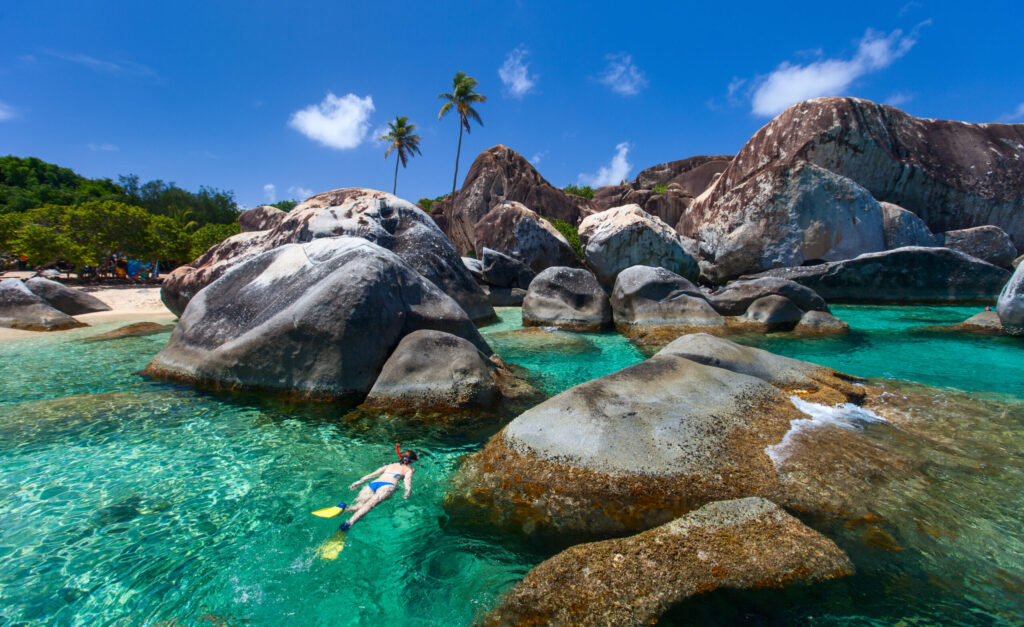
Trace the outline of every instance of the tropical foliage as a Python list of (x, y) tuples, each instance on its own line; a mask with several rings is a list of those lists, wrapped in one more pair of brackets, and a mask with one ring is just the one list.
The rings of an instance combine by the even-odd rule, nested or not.
[(659, 183), (654, 185), (651, 189), (654, 194), (662, 194), (666, 193), (667, 189), (667, 183)]
[(583, 260), (584, 256), (582, 249), (581, 243), (577, 227), (574, 226), (560, 219), (543, 216), (542, 217), (547, 221), (566, 238), (578, 256)]
[(385, 160), (393, 149), (396, 153), (396, 160), (393, 189), (393, 194), (397, 193), (397, 184), (398, 166), (401, 162), (402, 168), (406, 167), (408, 158), (414, 154), (421, 154), (419, 144), (421, 136), (414, 134), (416, 126), (410, 123), (406, 116), (397, 116), (393, 122), (388, 122), (389, 132), (379, 137), (378, 140), (391, 142), (384, 154)]
[(563, 188), (563, 191), (570, 194), (583, 197), (588, 199), (592, 199), (596, 193), (591, 186), (580, 186), (573, 184), (569, 184)]
[(452, 194), (454, 195), (457, 182), (458, 167), (461, 150), (462, 131), (471, 132), (470, 119), (475, 120), (480, 126), (484, 124), (472, 104), (486, 102), (486, 96), (476, 93), (475, 89), (478, 84), (477, 80), (460, 71), (454, 75), (452, 82), (452, 92), (439, 94), (438, 99), (445, 101), (440, 110), (438, 116), (439, 120), (452, 111), (456, 111), (459, 116), (459, 137), (455, 168), (455, 173), (453, 177)]
[(424, 197), (425, 198), (420, 198), (417, 204), (429, 213), (432, 205), (437, 202), (442, 200), (448, 197), (448, 195), (442, 195), (432, 199)]

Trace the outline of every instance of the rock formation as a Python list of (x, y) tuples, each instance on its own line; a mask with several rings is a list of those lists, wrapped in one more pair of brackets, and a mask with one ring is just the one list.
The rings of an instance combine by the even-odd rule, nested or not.
[(712, 293), (709, 298), (716, 309), (724, 315), (735, 316), (744, 314), (753, 302), (766, 296), (777, 295), (787, 298), (804, 311), (816, 311), (829, 312), (825, 300), (813, 290), (791, 280), (772, 277), (758, 278), (760, 279), (734, 281)]
[(343, 236), (360, 237), (393, 251), (415, 270), (443, 290), (463, 307), (473, 320), (485, 320), (494, 317), (494, 311), (459, 258), (451, 244), (429, 216), (417, 207), (385, 192), (356, 188), (346, 188), (318, 194), (297, 205), (272, 230), (241, 233), (213, 247), (189, 266), (178, 268), (165, 279), (161, 292), (164, 303), (173, 312), (180, 316), (191, 297), (215, 280), (233, 266), (264, 252), (286, 244)]
[(107, 332), (94, 335), (84, 339), (85, 342), (92, 342), (105, 341), (130, 337), (137, 337), (157, 334), (172, 331), (176, 325), (172, 324), (163, 324), (145, 321), (144, 322), (132, 323)]
[(238, 220), (241, 232), (269, 231), (275, 228), (287, 217), (287, 213), (275, 207), (269, 206), (260, 206), (240, 213)]
[(707, 335), (689, 335), (674, 341), (652, 358), (612, 374), (576, 386), (524, 412), (490, 440), (482, 450), (466, 459), (458, 471), (445, 505), (455, 515), (465, 508), (495, 525), (529, 532), (542, 529), (557, 533), (611, 535), (651, 528), (712, 501), (749, 496), (780, 498), (783, 504), (795, 497), (778, 473), (767, 450), (782, 441), (792, 421), (804, 418), (787, 394), (830, 405), (864, 399), (866, 391), (855, 379), (824, 367), (778, 356)]
[(81, 327), (87, 325), (57, 310), (31, 291), (21, 280), (12, 278), (0, 280), (0, 327), (5, 327), (33, 331), (55, 331)]
[(484, 247), (493, 249), (518, 259), (537, 273), (554, 266), (580, 267), (581, 260), (565, 237), (547, 221), (521, 203), (513, 201), (504, 201), (499, 203), (477, 222), (474, 233), (478, 254)]
[(706, 296), (689, 280), (664, 268), (639, 265), (624, 269), (618, 276), (610, 300), (616, 328), (625, 335), (634, 337), (646, 330), (659, 329), (670, 327), (675, 336), (692, 329), (701, 329), (726, 324), (726, 320), (708, 301)]
[(193, 297), (167, 344), (145, 369), (152, 376), (222, 389), (264, 389), (306, 398), (333, 398), (349, 401), (362, 401), (394, 348), (404, 336), (422, 328), (444, 331), (468, 340), (487, 356), (492, 353), (462, 308), (397, 254), (359, 237), (320, 237), (302, 244), (284, 244), (238, 264)]
[(1013, 244), (1006, 232), (995, 226), (988, 225), (966, 229), (947, 231), (940, 236), (943, 246), (962, 252), (1002, 268), (1010, 268), (1017, 255), (1017, 249)]
[[(783, 232), (775, 228), (784, 206), (805, 211), (813, 208), (791, 204), (793, 183), (802, 167), (805, 185), (816, 180), (833, 191), (832, 212), (839, 208), (854, 209), (849, 203), (863, 189), (877, 200), (894, 203), (919, 215), (934, 233), (992, 224), (1005, 230), (1019, 247), (1024, 239), (1024, 125), (976, 124), (913, 117), (892, 107), (852, 98), (818, 98), (793, 105), (756, 133), (717, 180), (691, 204), (676, 229), (697, 240), (718, 281), (741, 274), (795, 263), (793, 259), (757, 255), (753, 242), (760, 237), (766, 245), (778, 241)], [(831, 181), (806, 166), (820, 167), (849, 182)], [(825, 259), (829, 257), (804, 254), (805, 259)]]
[(482, 621), (483, 626), (518, 625), (541, 625), (616, 626), (651, 625), (674, 604), (686, 598), (721, 588), (757, 589), (820, 581), (852, 574), (854, 567), (848, 556), (829, 539), (808, 527), (771, 502), (759, 497), (710, 503), (669, 523), (630, 537), (576, 545), (533, 568)]
[(586, 262), (602, 285), (611, 288), (619, 272), (634, 265), (641, 265), (662, 267), (691, 280), (696, 280), (700, 271), (695, 258), (697, 246), (678, 235), (668, 224), (644, 211), (637, 205), (626, 205), (590, 215), (581, 222), (579, 232)]
[(611, 322), (611, 311), (608, 297), (592, 273), (583, 269), (564, 267), (552, 267), (541, 272), (531, 283), (523, 302), (523, 324), (527, 326), (551, 326), (574, 331), (593, 331), (609, 326)]
[(515, 288), (526, 289), (536, 275), (532, 270), (520, 261), (509, 256), (489, 248), (484, 248), (481, 257), (481, 276), (484, 282), (492, 286), (502, 288)]
[(1005, 331), (1012, 335), (1024, 335), (1024, 264), (1019, 264), (1016, 269), (1001, 291), (998, 298), (997, 309), (998, 316)]
[(886, 202), (880, 202), (883, 214), (883, 221), (885, 249), (893, 249), (908, 246), (942, 246), (942, 238), (932, 233), (923, 220), (913, 213), (897, 205)]
[[(446, 233), (459, 252), (464, 253), (482, 248), (475, 240), (476, 224), (501, 201), (510, 200), (519, 202), (542, 216), (561, 219), (575, 226), (584, 217), (597, 209), (588, 199), (566, 193), (548, 183), (524, 157), (506, 146), (496, 145), (477, 156), (470, 168), (460, 189), (450, 198), (435, 202), (431, 207), (431, 212), (444, 215), (440, 222), (446, 225)], [(493, 248), (511, 254), (493, 243), (487, 244)]]
[(107, 304), (88, 293), (68, 287), (58, 282), (43, 278), (35, 277), (25, 282), (25, 286), (34, 294), (44, 300), (52, 307), (63, 313), (72, 316), (112, 310)]
[(865, 254), (849, 260), (798, 268), (779, 268), (746, 278), (772, 277), (789, 279), (808, 287), (828, 301), (875, 302), (933, 302), (992, 301), (1011, 274), (1007, 271), (960, 252), (944, 248), (905, 247), (889, 251)]

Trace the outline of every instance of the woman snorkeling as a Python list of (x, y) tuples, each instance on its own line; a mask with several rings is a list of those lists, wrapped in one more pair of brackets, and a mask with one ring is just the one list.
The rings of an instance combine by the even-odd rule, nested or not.
[(355, 490), (363, 483), (372, 478), (377, 478), (362, 488), (352, 506), (354, 511), (351, 517), (338, 528), (342, 531), (348, 531), (356, 522), (377, 505), (391, 497), (396, 490), (399, 481), (403, 481), (405, 485), (404, 499), (408, 499), (412, 493), (411, 478), (414, 472), (411, 464), (419, 459), (416, 451), (409, 450), (401, 453), (396, 443), (396, 451), (399, 455), (400, 461), (396, 463), (390, 463), (375, 470), (350, 485), (350, 489)]

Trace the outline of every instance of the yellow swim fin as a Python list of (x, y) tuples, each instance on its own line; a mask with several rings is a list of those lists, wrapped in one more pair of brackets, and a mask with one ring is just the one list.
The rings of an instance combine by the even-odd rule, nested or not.
[(326, 560), (332, 560), (336, 559), (344, 548), (347, 534), (342, 531), (338, 531), (322, 545), (318, 548), (317, 553), (320, 558)]
[(337, 505), (312, 512), (313, 515), (323, 518), (332, 518), (344, 512), (347, 507), (347, 503), (343, 502)]

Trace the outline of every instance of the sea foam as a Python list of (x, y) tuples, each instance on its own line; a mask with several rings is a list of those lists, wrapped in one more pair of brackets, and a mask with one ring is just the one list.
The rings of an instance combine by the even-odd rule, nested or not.
[(887, 422), (884, 418), (865, 408), (849, 403), (832, 406), (827, 406), (806, 401), (796, 396), (790, 396), (791, 401), (797, 409), (808, 417), (791, 421), (790, 428), (779, 443), (765, 448), (765, 452), (777, 467), (788, 455), (788, 450), (792, 444), (795, 435), (800, 432), (820, 428), (826, 425), (830, 425), (850, 430), (862, 428), (866, 424), (881, 422)]

